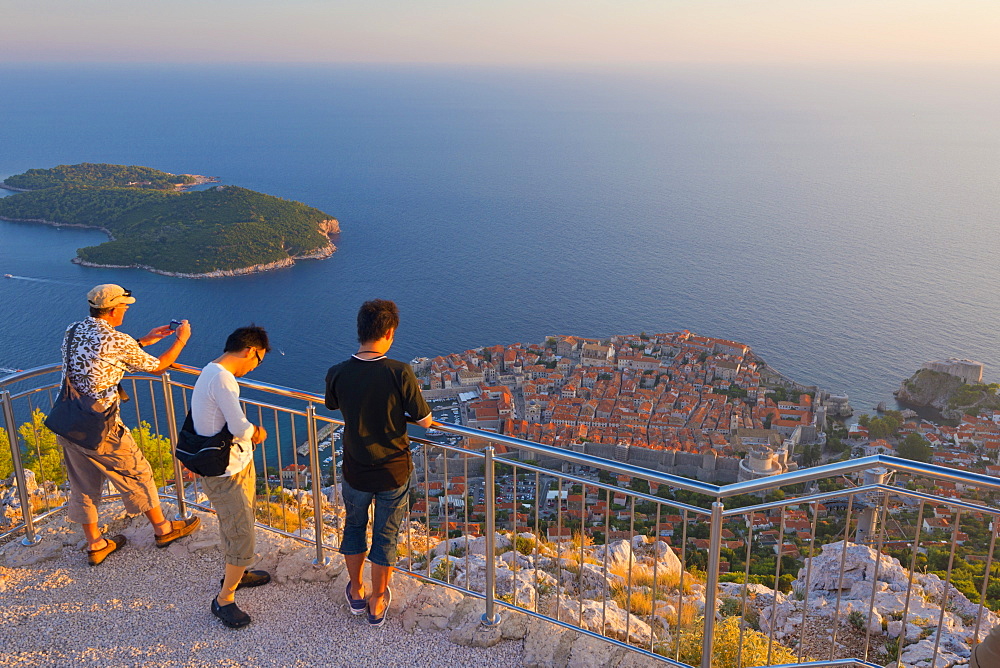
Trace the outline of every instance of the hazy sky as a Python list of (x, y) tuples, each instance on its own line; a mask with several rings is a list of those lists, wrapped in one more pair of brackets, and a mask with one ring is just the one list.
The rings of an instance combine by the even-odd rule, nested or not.
[(1000, 0), (491, 0), (237, 0), (0, 0), (0, 62), (62, 61), (171, 62), (382, 62), (516, 64), (664, 62), (767, 62), (771, 63), (904, 62), (1000, 62)]

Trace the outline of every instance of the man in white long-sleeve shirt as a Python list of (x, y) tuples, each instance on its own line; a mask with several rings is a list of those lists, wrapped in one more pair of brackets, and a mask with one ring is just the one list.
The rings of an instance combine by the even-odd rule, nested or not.
[(242, 628), (251, 622), (251, 617), (235, 604), (235, 591), (239, 588), (263, 585), (270, 581), (270, 575), (264, 571), (247, 571), (246, 567), (255, 561), (254, 510), (256, 479), (253, 457), (253, 446), (267, 439), (264, 427), (254, 425), (246, 418), (239, 401), (239, 386), (236, 379), (255, 369), (270, 349), (267, 333), (263, 328), (251, 325), (235, 330), (227, 339), (223, 354), (204, 368), (194, 387), (191, 399), (191, 415), (195, 431), (202, 436), (213, 436), (227, 426), (233, 437), (228, 466), (222, 475), (202, 478), (203, 487), (217, 513), (225, 558), (225, 573), (220, 592), (211, 605), (212, 613), (230, 628)]

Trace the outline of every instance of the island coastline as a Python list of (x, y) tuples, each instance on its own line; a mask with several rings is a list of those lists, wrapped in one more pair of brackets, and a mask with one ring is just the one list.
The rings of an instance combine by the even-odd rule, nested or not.
[(215, 270), (203, 273), (193, 273), (173, 272), (139, 264), (125, 265), (119, 265), (92, 263), (77, 257), (71, 259), (72, 263), (92, 268), (129, 269), (142, 269), (156, 274), (178, 278), (198, 279), (232, 277), (254, 274), (293, 266), (297, 260), (325, 259), (331, 256), (336, 250), (336, 246), (331, 242), (327, 247), (312, 253), (290, 257), (270, 263), (259, 264), (248, 267), (226, 270)]
[(116, 241), (115, 237), (108, 229), (98, 226), (88, 225), (76, 223), (64, 223), (42, 219), (22, 219), (0, 216), (0, 221), (11, 222), (24, 223), (41, 224), (56, 227), (62, 227), (82, 229), (89, 229), (101, 231), (108, 236), (110, 241)]
[[(194, 183), (182, 183), (174, 184), (174, 189), (181, 192), (188, 191), (198, 186), (213, 183), (221, 183), (220, 177), (191, 174), (181, 174), (177, 176), (188, 176), (194, 179)], [(28, 192), (32, 192), (40, 189), (36, 188), (20, 188), (8, 185), (5, 180), (0, 181), (0, 189), (17, 193)]]
[[(91, 263), (77, 256), (70, 259), (72, 263), (91, 268), (124, 269), (140, 269), (165, 276), (196, 279), (230, 277), (254, 274), (293, 266), (297, 260), (320, 260), (330, 258), (338, 248), (329, 240), (328, 245), (307, 253), (294, 256), (273, 262), (255, 265), (248, 267), (199, 273), (172, 272), (140, 264), (122, 265)], [(103, 227), (69, 223), (63, 223), (41, 219), (18, 219), (0, 216), (0, 221), (21, 223), (40, 224), (57, 227), (98, 230), (107, 235), (110, 241), (115, 241), (115, 237), (110, 231)], [(339, 233), (338, 220), (330, 219), (320, 223), (320, 230), (329, 237)]]

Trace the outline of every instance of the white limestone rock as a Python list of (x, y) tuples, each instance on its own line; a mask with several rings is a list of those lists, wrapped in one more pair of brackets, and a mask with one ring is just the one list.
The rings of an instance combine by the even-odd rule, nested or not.
[[(930, 668), (934, 653), (934, 640), (924, 639), (916, 643), (909, 645), (903, 649), (900, 659), (904, 665), (916, 668)], [(949, 651), (941, 646), (935, 664), (936, 668), (946, 668), (952, 665), (962, 657)]]
[(567, 666), (572, 642), (577, 638), (578, 634), (563, 627), (546, 622), (533, 617), (529, 622), (525, 638), (522, 659), (522, 665), (526, 668), (563, 668)]
[(606, 602), (589, 600), (584, 600), (582, 607), (577, 600), (564, 600), (559, 601), (559, 619), (585, 629), (628, 642), (649, 643), (652, 631), (649, 625), (634, 615), (628, 615), (613, 599)]
[[(847, 542), (845, 555), (845, 541), (837, 541), (823, 546), (821, 554), (806, 559), (797, 579), (792, 584), (793, 588), (804, 590), (806, 577), (811, 563), (810, 591), (836, 592), (838, 589), (850, 591), (858, 583), (870, 583), (876, 579), (876, 556), (878, 556), (878, 581), (901, 584), (905, 587), (909, 574), (900, 564), (898, 560), (879, 553), (868, 546)], [(844, 561), (843, 577), (840, 576), (842, 557)]]
[[(486, 555), (486, 536), (481, 536), (469, 541), (468, 550), (471, 554)], [(494, 549), (502, 553), (512, 548), (512, 540), (506, 535), (494, 533)]]
[(276, 566), (271, 574), (274, 580), (280, 584), (296, 580), (310, 582), (326, 582), (334, 579), (344, 570), (345, 566), (342, 558), (332, 558), (329, 564), (315, 564), (316, 552), (314, 547), (308, 546), (303, 546), (287, 554), (280, 555)]
[(23, 545), (19, 540), (9, 542), (0, 553), (0, 563), (9, 568), (22, 568), (57, 558), (62, 555), (64, 546), (62, 542), (48, 538), (44, 538), (40, 541), (32, 545)]
[(627, 650), (584, 634), (578, 634), (570, 646), (567, 666), (574, 668), (603, 668), (617, 665)]
[(432, 556), (444, 556), (453, 551), (465, 551), (467, 544), (471, 544), (474, 539), (463, 535), (462, 537), (452, 538), (437, 544), (431, 551)]
[(462, 594), (449, 588), (437, 586), (424, 586), (412, 596), (403, 609), (400, 618), (403, 629), (411, 633), (417, 628), (424, 630), (434, 630), (438, 631), (447, 629), (457, 606), (463, 599)]
[(679, 558), (671, 547), (662, 541), (656, 541), (652, 544), (653, 550), (653, 556), (658, 562), (657, 567), (658, 571), (662, 569), (674, 575), (679, 575), (683, 568)]
[(621, 540), (613, 541), (607, 546), (601, 546), (596, 549), (594, 555), (598, 562), (604, 564), (605, 551), (607, 551), (607, 562), (609, 567), (613, 564), (627, 566), (638, 562), (638, 557), (634, 554), (631, 544), (622, 538)]
[[(905, 640), (908, 642), (913, 642), (919, 639), (921, 634), (922, 628), (908, 621), (906, 627)], [(889, 621), (887, 628), (887, 635), (891, 638), (898, 638), (902, 631), (902, 620), (897, 621)]]

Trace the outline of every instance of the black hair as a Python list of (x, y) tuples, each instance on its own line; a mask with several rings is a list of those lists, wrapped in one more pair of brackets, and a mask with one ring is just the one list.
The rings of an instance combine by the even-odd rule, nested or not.
[(397, 306), (393, 301), (376, 299), (364, 303), (359, 310), (357, 317), (357, 331), (359, 344), (378, 340), (384, 337), (390, 329), (398, 328), (399, 321), (399, 314)]
[(107, 315), (116, 307), (100, 308), (91, 306), (89, 307), (90, 317), (102, 317)]
[(241, 351), (248, 348), (255, 348), (263, 350), (268, 353), (271, 349), (267, 333), (265, 329), (252, 323), (248, 326), (239, 328), (232, 332), (228, 337), (225, 344), (224, 351), (228, 353)]

